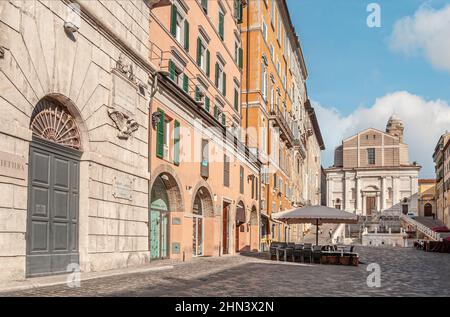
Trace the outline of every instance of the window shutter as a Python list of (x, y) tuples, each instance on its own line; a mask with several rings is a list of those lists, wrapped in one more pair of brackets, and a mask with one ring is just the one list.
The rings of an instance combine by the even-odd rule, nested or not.
[(210, 109), (210, 100), (208, 96), (205, 96), (205, 109), (208, 113)]
[(206, 50), (206, 74), (209, 78), (210, 74), (210, 51), (208, 50)]
[(176, 34), (176, 30), (177, 8), (173, 3), (171, 10), (171, 22), (170, 31), (173, 37), (174, 36), (175, 38)]
[(189, 51), (189, 23), (186, 19), (184, 23), (184, 47), (186, 51)]
[(201, 41), (200, 36), (197, 40), (197, 65), (200, 66), (201, 66)]
[(189, 79), (187, 75), (185, 73), (183, 76), (183, 89), (187, 94), (189, 91)]
[(224, 113), (222, 113), (222, 125), (225, 126), (226, 124), (226, 117)]
[(175, 65), (173, 61), (171, 60), (169, 60), (169, 67), (168, 65), (169, 71), (169, 77), (171, 80), (175, 80)]
[(218, 87), (219, 85), (219, 65), (216, 61), (215, 68), (215, 85), (218, 89), (220, 87)]
[(216, 106), (214, 106), (214, 117), (217, 121), (218, 120), (219, 110), (218, 112), (218, 107)]
[(235, 12), (236, 16), (235, 17), (237, 21), (238, 25), (239, 24), (243, 22), (243, 9), (242, 0), (235, 0)]
[(200, 90), (198, 86), (196, 86), (195, 89), (195, 101), (198, 101), (196, 102), (200, 101)]
[(224, 71), (223, 76), (223, 86), (222, 88), (223, 96), (226, 96), (226, 91), (227, 83), (226, 78), (226, 74)]
[(162, 109), (158, 109), (160, 116), (159, 121), (157, 127), (157, 144), (156, 153), (157, 157), (162, 158), (163, 158), (164, 154), (164, 133), (165, 117), (165, 113)]
[(176, 119), (174, 122), (174, 164), (178, 166), (180, 163), (180, 124)]
[(219, 35), (222, 40), (224, 40), (224, 16), (222, 12), (220, 12), (219, 15)]
[(224, 186), (229, 187), (230, 177), (230, 163), (228, 158), (227, 155), (224, 155)]
[(238, 53), (239, 54), (238, 59), (239, 57), (238, 64), (239, 68), (241, 68), (242, 70), (243, 66), (243, 49), (241, 48), (239, 48)]
[(201, 0), (201, 5), (203, 9), (206, 14), (208, 13), (208, 0)]
[(236, 111), (239, 111), (239, 94), (238, 90), (235, 89), (234, 92), (234, 107)]

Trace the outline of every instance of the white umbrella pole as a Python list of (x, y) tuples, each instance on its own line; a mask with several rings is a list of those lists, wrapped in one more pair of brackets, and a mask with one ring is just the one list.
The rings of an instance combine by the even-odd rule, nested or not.
[(319, 231), (318, 227), (319, 225), (319, 221), (317, 218), (316, 221), (316, 247), (318, 244), (318, 235)]

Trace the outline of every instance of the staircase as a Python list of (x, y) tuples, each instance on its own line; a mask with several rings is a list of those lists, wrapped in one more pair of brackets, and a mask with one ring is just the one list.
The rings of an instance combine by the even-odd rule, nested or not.
[(432, 228), (445, 226), (440, 220), (427, 217), (416, 217), (413, 219), (405, 215), (401, 215), (400, 220), (407, 225), (411, 226), (432, 240), (437, 241), (441, 241), (442, 239), (450, 236), (450, 233), (438, 233), (433, 231)]
[[(332, 243), (329, 237), (329, 230), (332, 229), (333, 233), (337, 228), (340, 225), (334, 224), (324, 224), (318, 227), (322, 230), (322, 234), (321, 235), (319, 230), (319, 245), (323, 245), (330, 244)], [(309, 233), (304, 236), (306, 237), (303, 238), (301, 243), (310, 243), (315, 245), (316, 241), (316, 226), (312, 225)]]

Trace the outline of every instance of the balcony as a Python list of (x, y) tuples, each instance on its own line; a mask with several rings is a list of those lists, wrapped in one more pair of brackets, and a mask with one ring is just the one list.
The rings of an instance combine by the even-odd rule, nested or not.
[(293, 133), (288, 122), (282, 112), (277, 108), (273, 109), (271, 109), (269, 113), (269, 120), (273, 120), (275, 122), (275, 126), (278, 126), (280, 129), (280, 136), (282, 140), (286, 141), (288, 147), (292, 147), (294, 144), (294, 138)]
[(306, 157), (306, 150), (304, 145), (302, 141), (303, 140), (298, 139), (294, 139), (293, 144), (295, 150), (298, 150), (303, 159), (307, 158)]

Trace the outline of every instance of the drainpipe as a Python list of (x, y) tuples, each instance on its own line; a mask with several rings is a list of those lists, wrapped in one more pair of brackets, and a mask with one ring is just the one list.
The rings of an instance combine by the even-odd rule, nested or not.
[(250, 5), (251, 1), (248, 1), (247, 6), (247, 20), (246, 41), (246, 65), (247, 63), (246, 72), (246, 91), (247, 89), (246, 98), (246, 114), (245, 125), (246, 129), (245, 138), (245, 144), (248, 148), (248, 125), (249, 121), (248, 117), (249, 111), (249, 79), (250, 59), (249, 55), (250, 49), (250, 42), (249, 29), (250, 9)]
[(148, 172), (150, 176), (148, 180), (148, 204), (149, 220), (148, 227), (149, 237), (148, 241), (150, 256), (149, 260), (151, 261), (151, 203), (151, 175), (152, 161), (151, 150), (153, 123), (152, 125), (153, 101), (154, 97), (156, 94), (159, 82), (159, 72), (157, 71), (152, 74), (153, 78), (153, 81), (150, 94), (149, 107), (149, 115), (148, 138)]

